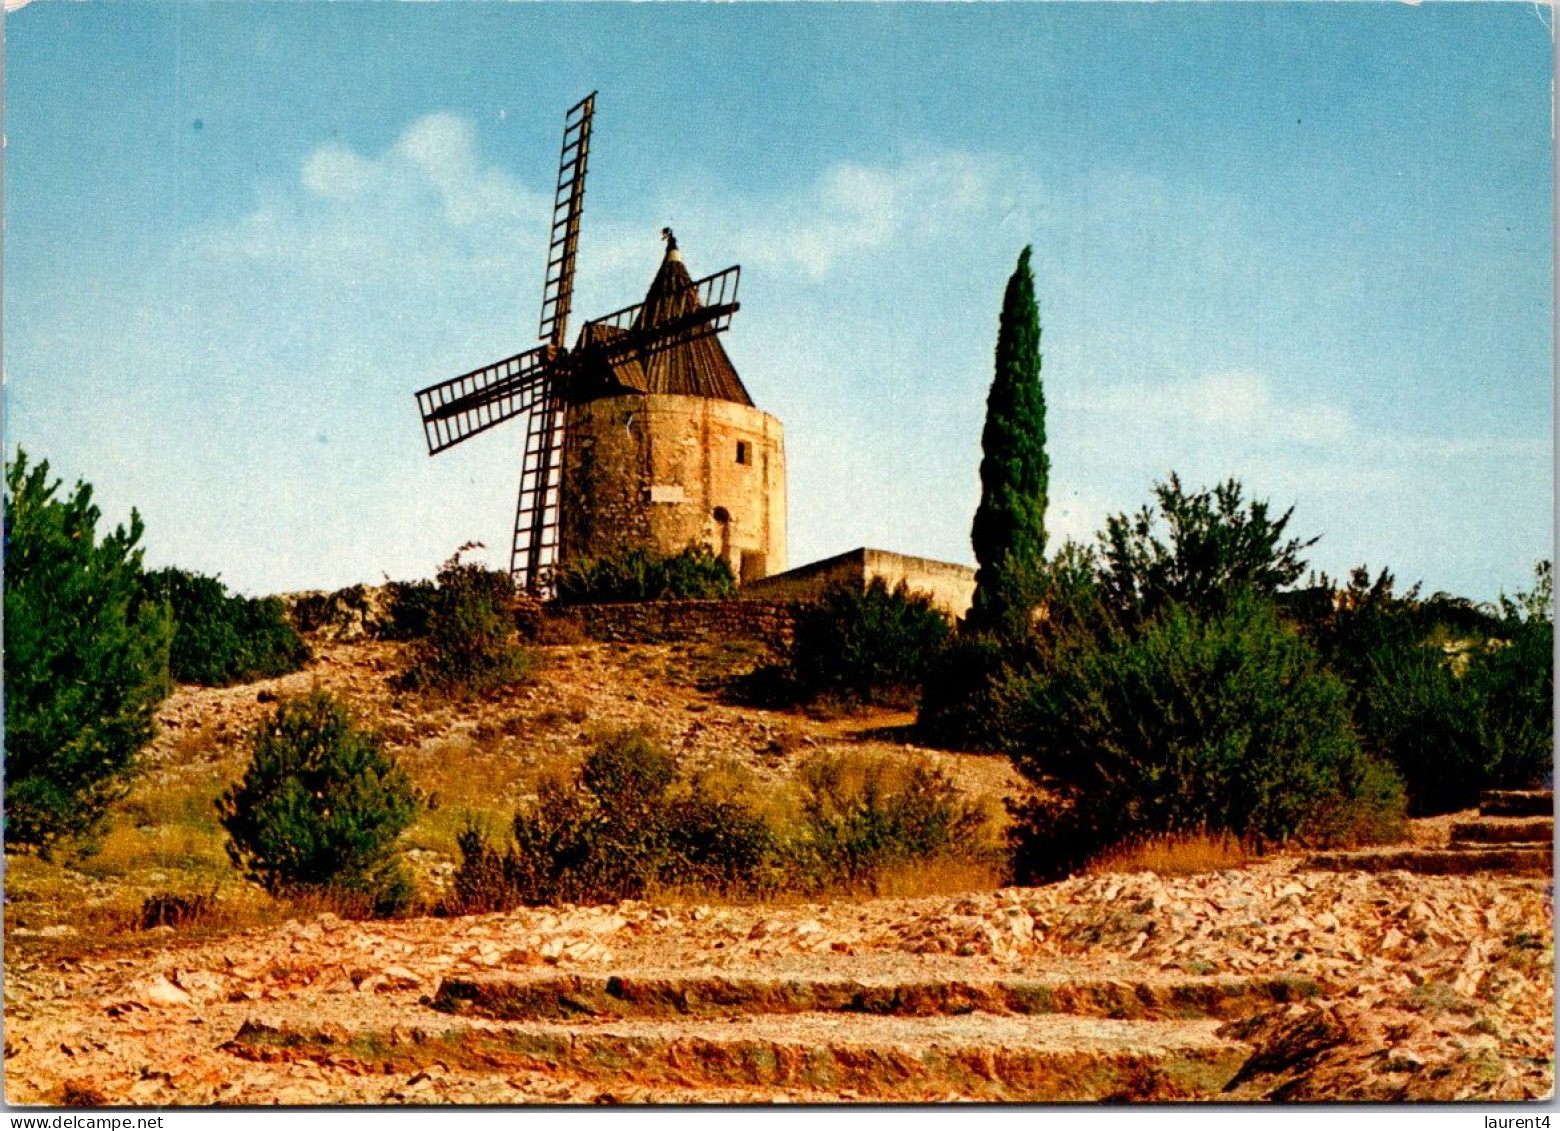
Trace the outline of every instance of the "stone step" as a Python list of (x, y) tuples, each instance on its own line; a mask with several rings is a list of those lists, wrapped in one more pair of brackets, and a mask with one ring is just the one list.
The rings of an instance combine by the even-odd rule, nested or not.
[(464, 1027), (353, 1032), (337, 1028), (304, 1029), (247, 1022), (222, 1051), (247, 1060), (279, 1064), (309, 1064), (378, 1075), (435, 1071), (491, 1076), (535, 1075), (610, 1084), (615, 1092), (649, 1086), (660, 1089), (758, 1089), (770, 1098), (814, 1103), (843, 1098), (915, 1103), (957, 1097), (990, 1102), (1050, 1103), (1119, 1100), (1195, 1100), (1215, 1098), (1251, 1056), (1250, 1046), (1217, 1036), (1220, 1021), (1127, 1021), (1054, 1015), (897, 1017), (805, 1013), (664, 1021), (531, 1022), (522, 1024), (467, 1023)]
[(1554, 816), (1553, 790), (1533, 790), (1509, 791), (1486, 791), (1481, 795), (1480, 812), (1481, 816), (1500, 817)]
[(1510, 846), (1479, 848), (1416, 849), (1381, 852), (1334, 852), (1313, 854), (1302, 860), (1302, 867), (1321, 871), (1358, 871), (1373, 872), (1402, 871), (1424, 874), (1548, 874), (1553, 872), (1553, 853), (1551, 845), (1537, 846)]
[(1471, 822), (1462, 822), (1452, 825), (1451, 840), (1454, 847), (1464, 844), (1476, 845), (1525, 843), (1531, 845), (1551, 844), (1554, 838), (1554, 818), (1547, 817), (1497, 818), (1487, 817)]
[(1053, 1014), (1135, 1020), (1239, 1017), (1276, 1004), (1304, 1001), (1321, 993), (1315, 982), (1294, 976), (1222, 977), (1163, 976), (1145, 979), (1139, 972), (1127, 977), (924, 978), (797, 975), (775, 977), (653, 972), (618, 975), (489, 975), (445, 978), (433, 999), (433, 1007), (443, 1012), (502, 1021), (722, 1017), (749, 1014), (841, 1013), (884, 1016), (921, 1017), (974, 1013), (1033, 1015)]

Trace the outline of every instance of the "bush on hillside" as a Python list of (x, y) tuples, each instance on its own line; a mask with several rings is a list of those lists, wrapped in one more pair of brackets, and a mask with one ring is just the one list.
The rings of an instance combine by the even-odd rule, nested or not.
[(553, 574), (557, 600), (563, 605), (670, 600), (722, 599), (733, 595), (736, 583), (728, 563), (704, 545), (692, 545), (671, 556), (636, 547), (614, 555), (573, 559)]
[(169, 691), (168, 654), (172, 626), (166, 605), (147, 598), (143, 585), (140, 517), (132, 511), (131, 523), (99, 538), (96, 529), (100, 514), (88, 485), (79, 481), (69, 497), (59, 498), (60, 480), (50, 481), (47, 461), (30, 469), (24, 451), (6, 467), (4, 507), (5, 565), (4, 615), (5, 839), (7, 847), (48, 847), (59, 839), (88, 831), (122, 789), (138, 750), (154, 736), (154, 710)]
[(880, 881), (898, 869), (944, 861), (989, 862), (982, 835), (988, 814), (965, 800), (944, 772), (921, 761), (898, 765), (882, 759), (864, 761), (824, 754), (804, 763), (800, 776), (804, 791), (799, 835), (788, 845), (788, 873), (807, 890), (878, 893)]
[(1268, 843), (1302, 840), (1324, 843), (1393, 838), (1400, 833), (1404, 796), (1395, 775), (1365, 756), (1352, 730), (1343, 682), (1323, 669), (1313, 648), (1280, 620), (1269, 600), (1238, 594), (1219, 612), (1202, 612), (1172, 603), (1146, 624), (1130, 629), (1114, 628), (1061, 649), (1031, 681), (1022, 710), (1025, 746), (1014, 758), (1018, 769), (1057, 799), (1023, 809), (1017, 822), (1021, 876), (1043, 879), (1065, 876), (1095, 854), (1129, 839), (1169, 833), (1208, 832)]
[(420, 802), (404, 770), (387, 754), (380, 738), (359, 728), (343, 703), (317, 688), (306, 696), (284, 699), (251, 736), (251, 761), (241, 781), (226, 789), (217, 802), (219, 818), (229, 837), (229, 853), (235, 865), (273, 894), (325, 893), (380, 915), (402, 912), (411, 904), (411, 884), (394, 847), (399, 836), (417, 818)]
[(1534, 588), (1514, 599), (1500, 598), (1502, 621), (1496, 643), (1474, 657), (1464, 678), (1471, 682), (1483, 709), (1485, 734), (1489, 737), (1489, 788), (1534, 788), (1552, 780), (1554, 764), (1554, 639), (1552, 563), (1545, 560), (1536, 567)]
[(784, 666), (791, 697), (798, 702), (829, 699), (849, 703), (901, 703), (913, 701), (926, 671), (952, 632), (949, 622), (925, 594), (911, 593), (903, 583), (892, 592), (881, 578), (875, 578), (864, 588), (844, 583), (829, 589), (818, 599), (798, 606), (793, 640)]
[(430, 633), (435, 611), (438, 605), (438, 585), (430, 579), (409, 582), (393, 581), (386, 584), (389, 612), (387, 622), (380, 627), (381, 639), (408, 641), (424, 638)]
[(145, 576), (146, 593), (167, 603), (173, 613), (174, 629), (169, 658), (171, 677), (178, 682), (221, 687), (299, 670), (310, 658), (308, 647), (286, 617), (280, 598), (255, 599), (229, 594), (220, 579), (168, 567)]
[(448, 911), (473, 914), (528, 904), (607, 902), (670, 891), (729, 896), (876, 891), (890, 875), (950, 861), (997, 870), (995, 845), (986, 838), (987, 814), (964, 800), (945, 774), (926, 764), (820, 757), (803, 767), (798, 816), (775, 823), (759, 813), (751, 799), (711, 776), (681, 778), (669, 753), (637, 731), (621, 731), (600, 740), (575, 777), (543, 781), (536, 802), (516, 813), (509, 842), (496, 847), (479, 827), (467, 827), (458, 839), (461, 858)]
[(1058, 648), (1097, 632), (1106, 620), (1100, 604), (1096, 557), (1091, 549), (1069, 540), (1035, 572), (1034, 582), (1039, 608), (1022, 635), (1010, 624), (1003, 633), (974, 631), (968, 620), (926, 666), (919, 702), (917, 728), (923, 740), (952, 749), (1012, 752), (1021, 741), (1021, 729), (1015, 712), (1032, 677)]
[(992, 636), (959, 634), (951, 637), (926, 666), (917, 709), (917, 732), (919, 740), (949, 749), (1006, 753), (1020, 740), (1013, 711), (1037, 663), (1033, 649), (1014, 645)]
[(421, 589), (410, 590), (415, 596), (402, 624), (415, 620), (427, 601), (426, 632), (412, 644), (411, 663), (398, 682), (404, 689), (459, 695), (481, 695), (524, 680), (534, 667), (535, 658), (519, 641), (515, 618), (518, 597), (509, 574), (462, 561), (460, 555), (477, 544), (468, 544), (440, 566), (431, 603)]
[(753, 890), (766, 883), (772, 847), (768, 826), (737, 798), (720, 795), (705, 784), (679, 781), (672, 756), (640, 732), (630, 730), (608, 735), (597, 744), (574, 779), (543, 781), (536, 804), (520, 810), (514, 818), (512, 842), (500, 849), (492, 847), (479, 829), (467, 828), (459, 839), (462, 861), (455, 880), (454, 909), (467, 913), (518, 905), (566, 902), (606, 902), (638, 897), (657, 889), (689, 887), (718, 891)]
[(1411, 813), (1428, 816), (1474, 806), (1482, 790), (1536, 785), (1553, 764), (1553, 627), (1546, 587), (1548, 563), (1541, 563), (1534, 592), (1502, 600), (1498, 615), (1441, 594), (1421, 601), (1416, 587), (1401, 596), (1394, 593), (1394, 578), (1384, 570), (1373, 582), (1364, 568), (1354, 570), (1349, 583), (1326, 608), (1301, 621), (1329, 664), (1348, 683), (1355, 724), (1367, 749), (1394, 764), (1406, 783)]

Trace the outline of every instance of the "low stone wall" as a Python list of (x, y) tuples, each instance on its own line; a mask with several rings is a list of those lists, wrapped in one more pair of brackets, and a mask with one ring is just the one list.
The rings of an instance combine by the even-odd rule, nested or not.
[(847, 584), (864, 588), (874, 579), (881, 579), (891, 591), (902, 584), (911, 592), (927, 596), (934, 606), (952, 619), (962, 618), (971, 607), (975, 586), (975, 570), (969, 566), (910, 556), (864, 547), (744, 584), (740, 593), (761, 600), (809, 600), (817, 598), (833, 586)]
[(579, 605), (559, 610), (554, 615), (574, 621), (590, 639), (602, 642), (661, 643), (732, 639), (758, 641), (777, 646), (789, 644), (794, 633), (794, 613), (787, 603), (732, 600), (691, 600)]

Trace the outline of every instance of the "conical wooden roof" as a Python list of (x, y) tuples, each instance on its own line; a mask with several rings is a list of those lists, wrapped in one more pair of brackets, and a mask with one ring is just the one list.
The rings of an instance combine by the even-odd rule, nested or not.
[[(753, 403), (716, 334), (709, 334), (698, 339), (644, 355), (636, 353), (599, 367), (597, 372), (583, 374), (575, 395), (581, 400), (624, 391), (692, 396), (731, 401), (751, 407)], [(635, 324), (635, 330), (701, 309), (692, 279), (674, 242), (670, 240), (666, 255), (646, 295), (643, 311)], [(597, 327), (598, 340), (613, 332), (607, 327)]]

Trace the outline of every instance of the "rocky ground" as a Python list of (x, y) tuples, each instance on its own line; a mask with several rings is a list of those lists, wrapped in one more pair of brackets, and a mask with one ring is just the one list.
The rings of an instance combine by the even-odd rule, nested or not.
[(158, 945), (94, 953), (53, 938), (8, 947), (6, 969), (6, 1090), (10, 1103), (233, 1104), (925, 1100), (1273, 1099), (1318, 1100), (1526, 1099), (1547, 1096), (1553, 1085), (1553, 956), (1547, 883), (1536, 879), (1309, 872), (1275, 859), (1242, 871), (1171, 879), (1146, 874), (1082, 877), (1045, 888), (787, 907), (619, 904), (611, 907), (538, 909), (455, 919), (350, 924), (328, 915), (194, 943), (167, 934)]
[[(1003, 761), (906, 748), (898, 716), (826, 720), (733, 707), (710, 676), (730, 659), (696, 649), (594, 645), (555, 649), (537, 683), (483, 705), (432, 705), (397, 697), (384, 678), (399, 663), (394, 645), (329, 645), (308, 672), (238, 689), (181, 691), (168, 703), (142, 794), (132, 796), (98, 862), (8, 860), (5, 956), (5, 1089), (10, 1104), (395, 1104), (697, 1101), (1506, 1100), (1546, 1097), (1553, 1090), (1553, 884), (1544, 876), (1315, 870), (1299, 855), (1206, 875), (1099, 874), (1041, 888), (783, 905), (706, 905), (677, 900), (374, 923), (297, 912), (196, 928), (131, 930), (109, 913), (194, 877), (204, 844), (143, 859), (136, 844), (168, 842), (155, 797), (209, 797), (236, 774), (243, 735), (277, 696), (318, 682), (341, 691), (385, 730), (414, 771), (458, 799), (523, 792), (536, 773), (579, 757), (596, 726), (643, 725), (692, 763), (723, 766), (779, 787), (808, 754), (821, 749), (932, 757), (971, 794), (995, 800), (1018, 785)], [(437, 880), (443, 832), (423, 830), (424, 872)], [(1454, 820), (1419, 825), (1421, 840), (1445, 842)]]

